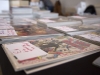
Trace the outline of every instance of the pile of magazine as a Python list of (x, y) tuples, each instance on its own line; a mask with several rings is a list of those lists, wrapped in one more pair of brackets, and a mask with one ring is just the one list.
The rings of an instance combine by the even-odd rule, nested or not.
[(13, 24), (11, 25), (4, 24), (3, 26), (3, 22), (0, 26), (0, 40), (1, 38), (0, 43), (13, 42), (24, 41), (28, 39), (30, 40), (30, 39), (42, 37), (51, 36), (53, 36), (64, 35), (62, 34), (59, 32), (58, 32), (55, 30), (45, 27), (40, 27), (36, 24), (34, 24), (30, 22), (24, 22), (22, 18), (22, 21), (20, 21), (14, 20), (17, 22), (16, 24), (13, 20)]
[(22, 8), (12, 7), (12, 14), (11, 14), (13, 18), (26, 18), (24, 17), (30, 18), (34, 17), (35, 19), (35, 14), (34, 16), (32, 8), (28, 7), (23, 8), (22, 6)]
[(100, 23), (100, 16), (92, 15), (86, 15), (82, 16), (69, 16), (69, 18), (78, 20), (82, 21), (83, 24), (91, 24)]
[(34, 14), (36, 15), (36, 18), (42, 18), (46, 17), (53, 18), (58, 18), (59, 14), (58, 16), (58, 13), (46, 13), (48, 14), (43, 13)]
[[(81, 58), (86, 56), (100, 51), (100, 26), (99, 22), (97, 22), (94, 24), (81, 24), (84, 23), (80, 20), (75, 19), (67, 17), (59, 16), (58, 18), (54, 18), (46, 17), (37, 19), (29, 18), (20, 18), (12, 19), (12, 22), (9, 23), (9, 20), (5, 18), (0, 18), (0, 44), (2, 44), (2, 47), (9, 60), (15, 71), (25, 71), (26, 74), (34, 73), (35, 72), (49, 68), (66, 63), (73, 60)], [(77, 16), (80, 17), (82, 16)]]
[(41, 26), (53, 27), (57, 26), (70, 25), (81, 25), (83, 23), (81, 21), (73, 19), (69, 19), (68, 17), (58, 16), (60, 17), (53, 19), (54, 18), (50, 18), (38, 19), (37, 22), (38, 25)]
[(66, 34), (69, 34), (69, 32), (75, 32), (84, 31), (88, 31), (99, 30), (100, 28), (99, 29), (100, 25), (100, 24), (93, 24), (89, 25), (91, 24), (78, 25), (72, 25), (74, 24), (70, 25), (66, 25), (60, 26), (49, 27), (56, 30), (60, 32), (62, 32)]

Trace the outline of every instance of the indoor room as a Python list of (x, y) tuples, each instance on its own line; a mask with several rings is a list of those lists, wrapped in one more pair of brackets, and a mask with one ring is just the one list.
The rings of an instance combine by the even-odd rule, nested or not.
[(100, 75), (100, 0), (0, 0), (0, 75)]

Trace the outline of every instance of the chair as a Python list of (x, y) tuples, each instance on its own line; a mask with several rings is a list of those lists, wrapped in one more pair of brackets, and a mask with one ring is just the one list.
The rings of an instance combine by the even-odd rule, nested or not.
[(94, 6), (93, 5), (89, 5), (85, 10), (84, 13), (88, 13), (93, 15), (97, 15), (97, 13)]

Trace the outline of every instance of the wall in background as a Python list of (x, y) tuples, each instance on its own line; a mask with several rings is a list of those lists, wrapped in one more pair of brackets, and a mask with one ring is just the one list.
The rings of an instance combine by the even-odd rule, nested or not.
[(87, 0), (88, 5), (89, 4), (93, 4), (95, 7), (98, 15), (100, 15), (100, 0)]
[(100, 0), (86, 0), (87, 4), (99, 5), (98, 4), (100, 5)]
[[(75, 13), (76, 11), (75, 7), (82, 1), (85, 1), (87, 4), (87, 6), (92, 4), (93, 5), (99, 6), (100, 4), (100, 0), (60, 0), (60, 1), (62, 5), (62, 11), (63, 13), (70, 12)], [(58, 0), (51, 0), (53, 3), (53, 4)], [(100, 8), (96, 8), (99, 9), (100, 9)], [(100, 13), (99, 12), (99, 14), (100, 14)]]
[(7, 0), (0, 0), (0, 14), (4, 11), (9, 11), (9, 1)]

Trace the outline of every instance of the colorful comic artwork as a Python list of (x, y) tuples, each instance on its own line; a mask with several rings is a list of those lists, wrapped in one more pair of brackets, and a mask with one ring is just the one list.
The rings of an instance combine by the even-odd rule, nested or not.
[(58, 34), (60, 33), (56, 31), (48, 28), (41, 27), (35, 26), (26, 25), (24, 26), (14, 26), (16, 33), (17, 31), (18, 36), (28, 36), (35, 35), (39, 35), (52, 34)]
[(79, 35), (80, 36), (85, 38), (88, 39), (95, 41), (96, 41), (100, 42), (100, 32), (90, 32), (90, 33)]
[(29, 64), (32, 63), (30, 64), (34, 63), (32, 64), (43, 62), (49, 62), (47, 61), (54, 59), (52, 60), (56, 59), (54, 60), (62, 59), (69, 56), (82, 53), (85, 52), (95, 50), (99, 48), (99, 46), (94, 45), (80, 40), (70, 37), (58, 37), (56, 38), (49, 38), (45, 39), (33, 40), (29, 41), (30, 43), (38, 47), (48, 53), (46, 56), (38, 57), (34, 59), (29, 60), (31, 59), (21, 62), (19, 63), (22, 64)]

